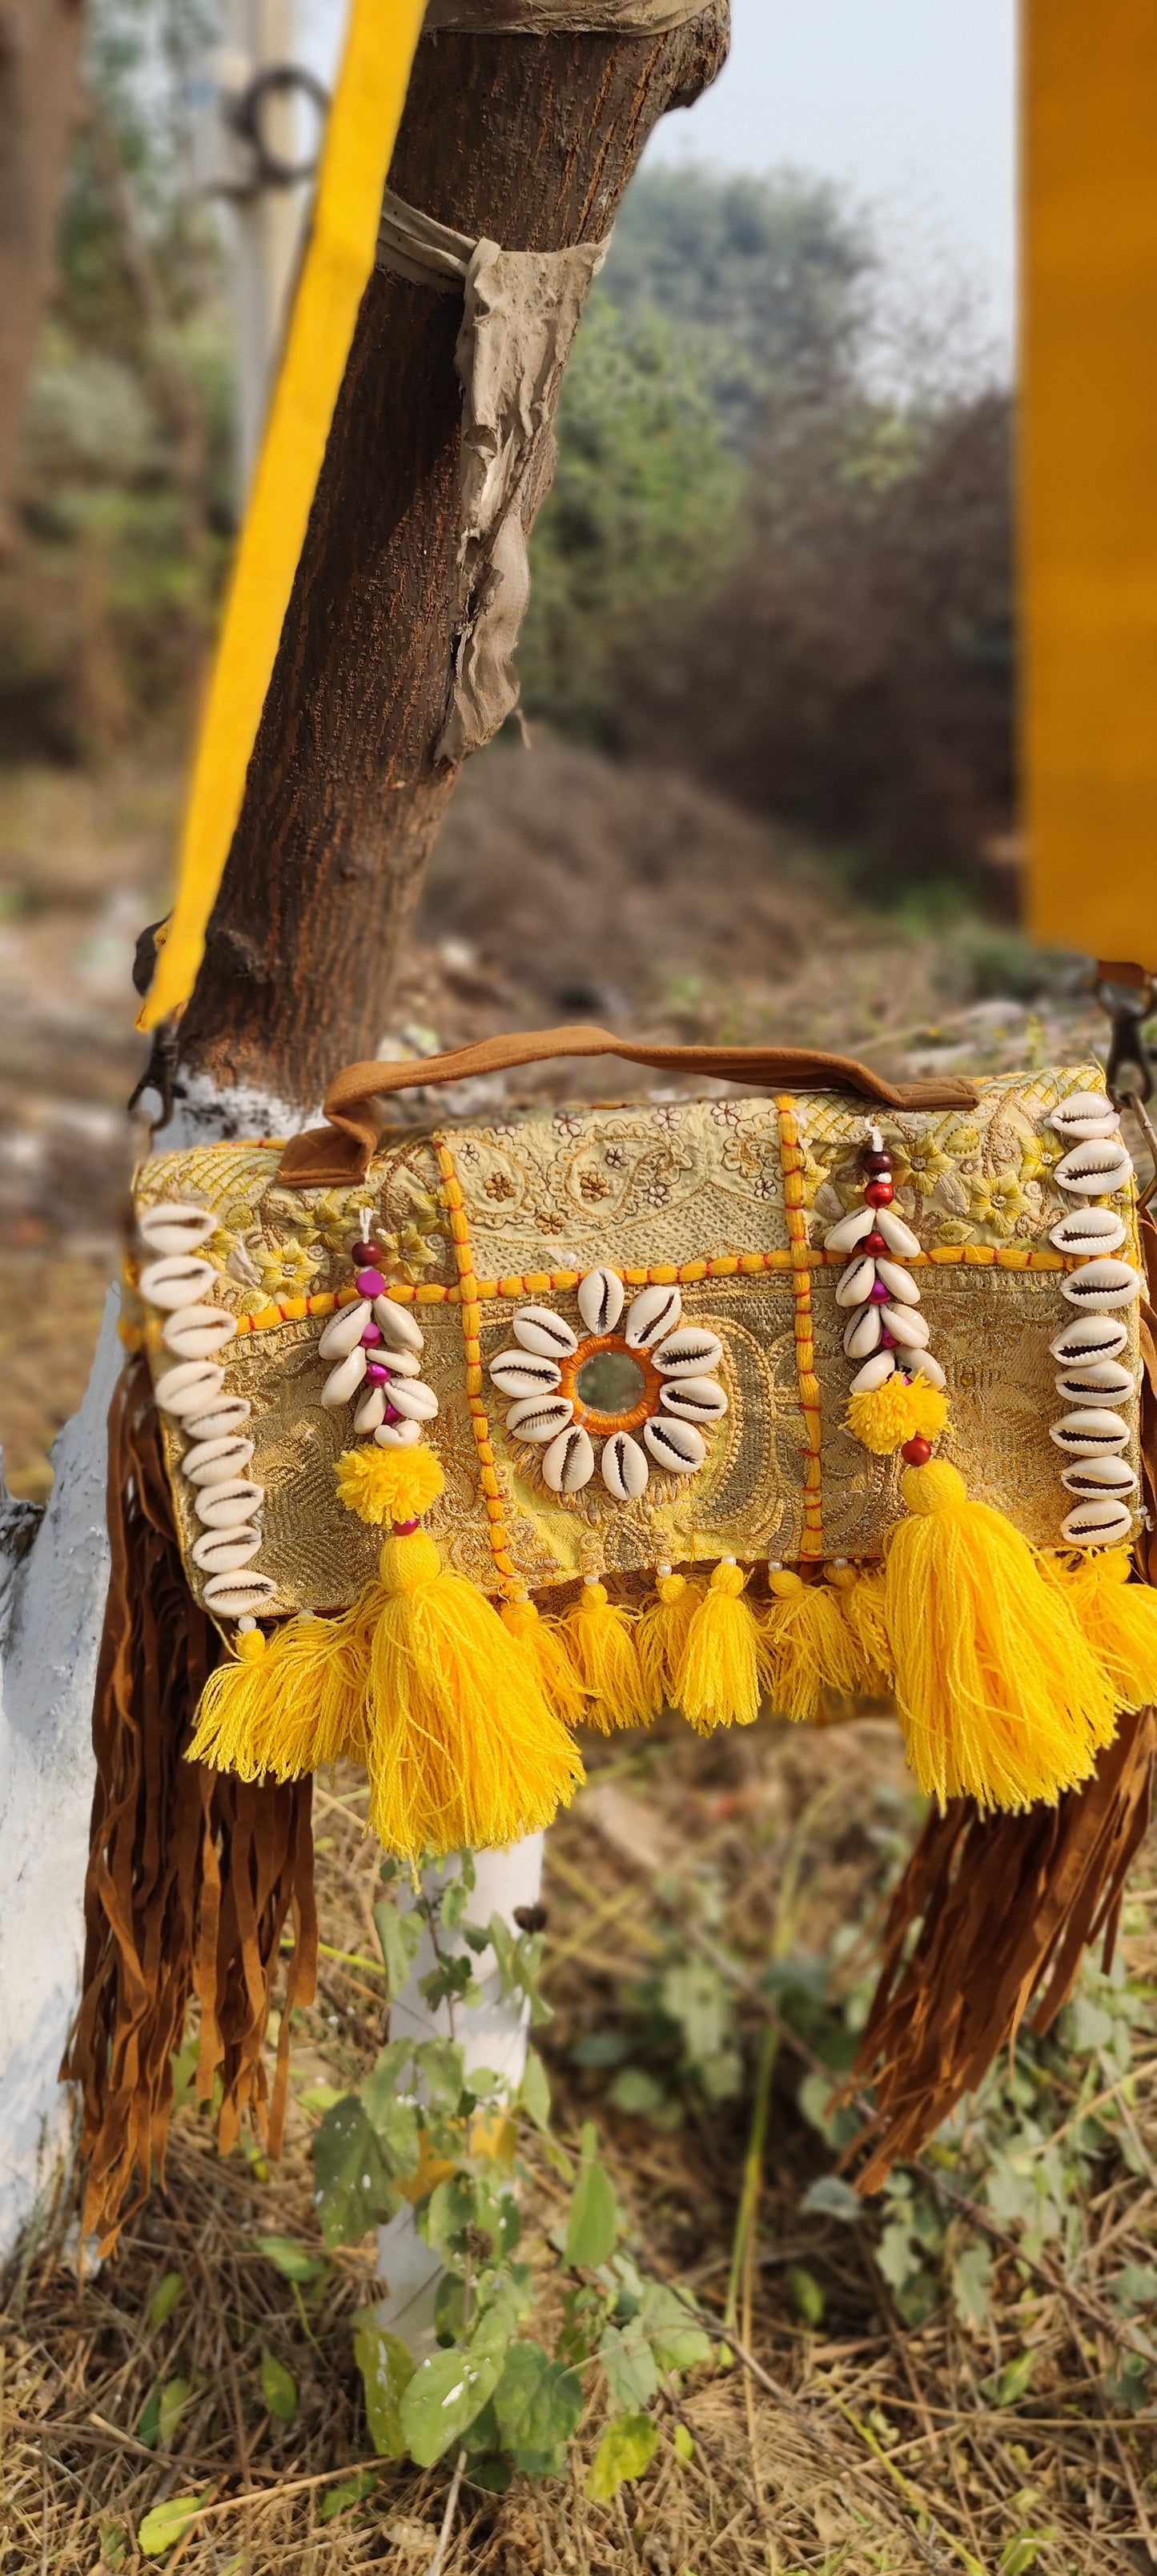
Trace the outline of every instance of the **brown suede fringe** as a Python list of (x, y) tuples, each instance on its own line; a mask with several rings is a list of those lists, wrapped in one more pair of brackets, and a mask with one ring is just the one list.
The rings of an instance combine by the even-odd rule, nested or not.
[[(161, 2179), (173, 2099), (173, 2054), (182, 2045), (187, 2007), (195, 1992), (201, 2011), (196, 2096), (217, 2102), (221, 2150), (235, 2143), (245, 2111), (274, 2154), (280, 2149), (287, 2100), (291, 2007), (314, 1998), (317, 1955), (309, 1779), (290, 1786), (243, 1783), (182, 1759), (204, 1681), (221, 1656), (217, 1633), (188, 1590), (175, 1535), (147, 1363), (135, 1358), (119, 1380), (109, 1417), (109, 1521), (112, 1563), (92, 1722), (97, 1775), (85, 1902), (86, 1940), (81, 2007), (61, 2072), (83, 2091), (82, 2152), (89, 2162), (84, 2225), (109, 2247), (147, 2194), (155, 2171)], [(262, 2053), (282, 1936), (292, 1914), (294, 1934), (271, 2095)]]
[(1157, 1721), (1148, 1710), (1122, 1719), (1117, 1740), (1102, 1753), (1095, 1780), (1054, 1807), (1035, 1806), (1023, 1815), (982, 1816), (972, 1801), (953, 1801), (944, 1815), (931, 1814), (893, 1899), (886, 1928), (884, 1964), (850, 2083), (874, 2087), (875, 2115), (849, 2151), (849, 2160), (868, 2150), (868, 2161), (854, 2176), (861, 2192), (878, 2191), (896, 2159), (916, 2156), (966, 2092), (978, 2086), (1037, 1998), (1032, 2026), (1043, 2034), (1072, 1993), (1086, 1945), (1103, 1939), (1107, 1964), (1111, 1960), (1128, 1873), (1147, 1830)]

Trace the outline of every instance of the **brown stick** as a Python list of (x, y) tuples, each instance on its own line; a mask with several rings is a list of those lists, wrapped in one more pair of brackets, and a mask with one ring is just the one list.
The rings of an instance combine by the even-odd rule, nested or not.
[(54, 239), (59, 196), (76, 106), (76, 78), (81, 20), (80, 0), (0, 0), (0, 552), (11, 533), (7, 514), (15, 475), (19, 426), (27, 380), (52, 276)]
[[(454, 364), (460, 302), (392, 275), (375, 274), (366, 292), (201, 975), (181, 1028), (182, 1067), (208, 1073), (219, 1087), (249, 1082), (295, 1105), (311, 1106), (343, 1064), (378, 1051), (398, 949), (455, 776), (432, 760), (446, 710), (457, 599), (457, 478), (461, 391)], [(484, 234), (510, 248), (552, 249), (604, 238), (647, 137), (666, 108), (691, 102), (724, 62), (728, 35), (728, 0), (708, 0), (700, 17), (664, 37), (438, 35), (421, 43), (389, 185), (413, 206), (475, 238)]]

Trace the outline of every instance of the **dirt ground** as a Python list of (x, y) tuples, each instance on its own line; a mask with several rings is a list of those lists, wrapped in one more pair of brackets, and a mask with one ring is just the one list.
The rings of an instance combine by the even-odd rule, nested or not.
[[(806, 2109), (807, 2044), (780, 2034), (759, 2222), (728, 2366), (704, 2366), (664, 2408), (657, 2464), (612, 2507), (587, 2503), (582, 2482), (600, 2424), (584, 2425), (571, 2483), (465, 2498), (446, 2570), (667, 2576), (948, 2575), (1126, 2576), (1157, 2565), (1157, 2485), (1143, 2309), (1157, 2235), (1152, 2029), (1157, 1855), (1139, 1869), (1127, 1914), (1121, 2015), (1135, 2045), (1131, 2070), (1106, 2086), (1104, 2151), (1071, 2169), (1062, 2151), (1090, 2089), (1079, 2052), (1033, 2074), (1040, 2171), (1057, 2169), (1067, 2232), (1019, 2258), (998, 2228), (983, 2244), (989, 2288), (970, 2319), (947, 2287), (964, 2241), (935, 2149), (916, 2182), (941, 2219), (927, 2313), (917, 2317), (880, 2264), (890, 2210), (876, 2203), (855, 2221), (802, 2205), (834, 2159)], [(0, 2576), (79, 2576), (140, 2567), (139, 2520), (166, 2495), (198, 2494), (206, 2508), (162, 2563), (189, 2576), (347, 2576), (379, 2566), (421, 2576), (435, 2558), (449, 2471), (386, 2467), (356, 2487), (369, 2450), (348, 2326), (373, 2284), (374, 2241), (334, 2257), (308, 2306), (258, 2248), (271, 2230), (315, 2246), (308, 2147), (322, 2089), (357, 2081), (381, 2043), (385, 2003), (369, 1911), (378, 1856), (362, 1832), (362, 1783), (344, 1774), (317, 1784), (323, 1959), (318, 2006), (295, 2023), (290, 2147), (272, 2170), (253, 2145), (222, 2161), (193, 2109), (178, 2113), (166, 2179), (103, 2271), (79, 2264), (72, 2183), (9, 2273), (0, 2338)], [(961, 919), (945, 937), (925, 917), (867, 912), (813, 856), (672, 777), (613, 771), (594, 756), (547, 745), (528, 758), (504, 749), (476, 763), (451, 817), (382, 1051), (428, 1052), (488, 1029), (588, 1015), (673, 1036), (839, 1044), (897, 1072), (950, 1063), (978, 1070), (1085, 1055), (1103, 1034), (1074, 961), (1034, 962), (1009, 934)], [(590, 1747), (591, 1785), (549, 1839), (545, 2057), (564, 2139), (594, 2115), (645, 2267), (690, 2285), (711, 2320), (724, 2310), (757, 2055), (774, 2012), (767, 1961), (790, 1957), (853, 2028), (885, 1897), (919, 1820), (894, 1725), (881, 1717), (806, 1734), (775, 1722), (703, 1745), (681, 1728)], [(128, 767), (97, 780), (40, 773), (0, 777), (0, 1425), (10, 1485), (32, 1499), (49, 1490), (51, 1438), (79, 1400), (112, 1267), (133, 1148), (122, 1107), (141, 1064), (128, 975), (136, 929), (162, 910), (176, 785)], [(645, 2056), (647, 1981), (670, 1959), (711, 1961), (748, 2073), (737, 2095), (716, 2104)], [(524, 2194), (530, 2259), (543, 2262), (558, 2189), (546, 2159), (532, 2154)], [(651, 2074), (650, 2113), (616, 2105), (612, 2068), (638, 2050)], [(263, 2397), (263, 2355), (290, 2371), (298, 2398), (292, 2423), (280, 2425)], [(997, 2110), (975, 2114), (970, 2153), (1007, 2154)], [(695, 2446), (685, 2459), (672, 2438), (681, 2416)], [(1141, 2283), (1131, 2315), (1115, 2284)], [(185, 2391), (158, 2422), (160, 2392)]]

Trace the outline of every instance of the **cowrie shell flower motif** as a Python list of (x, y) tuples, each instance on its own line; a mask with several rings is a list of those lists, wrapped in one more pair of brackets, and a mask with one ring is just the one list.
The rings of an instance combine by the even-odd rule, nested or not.
[(724, 1352), (717, 1334), (685, 1320), (678, 1285), (653, 1285), (640, 1290), (630, 1302), (619, 1274), (602, 1265), (583, 1276), (577, 1289), (578, 1329), (553, 1309), (538, 1304), (521, 1307), (512, 1320), (513, 1345), (490, 1362), (490, 1380), (510, 1402), (504, 1419), (511, 1436), (541, 1448), (543, 1483), (558, 1496), (578, 1494), (600, 1473), (607, 1493), (618, 1503), (637, 1502), (645, 1493), (653, 1470), (687, 1477), (699, 1471), (708, 1455), (706, 1434), (724, 1419), (728, 1398), (716, 1374)]

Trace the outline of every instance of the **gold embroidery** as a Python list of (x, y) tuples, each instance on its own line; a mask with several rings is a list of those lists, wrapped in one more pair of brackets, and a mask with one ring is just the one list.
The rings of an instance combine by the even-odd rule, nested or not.
[(483, 1399), (478, 1284), (474, 1276), (469, 1225), (451, 1151), (444, 1135), (433, 1139), (442, 1183), (442, 1198), (450, 1219), (450, 1229), (459, 1271), (458, 1291), (466, 1368), (465, 1385), (479, 1468), (479, 1478), (493, 1559), (504, 1594), (511, 1595), (519, 1588), (518, 1572), (511, 1558), (489, 1421)]

